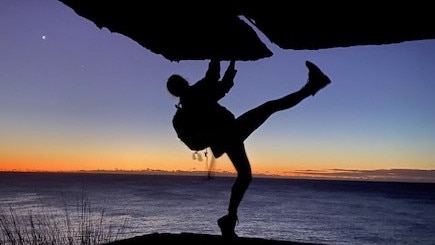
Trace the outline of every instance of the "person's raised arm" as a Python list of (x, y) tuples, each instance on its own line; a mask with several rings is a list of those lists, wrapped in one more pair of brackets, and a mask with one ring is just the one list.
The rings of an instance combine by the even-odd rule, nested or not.
[(221, 61), (212, 59), (209, 63), (207, 72), (206, 73), (205, 77), (207, 80), (211, 80), (218, 81), (220, 78), (220, 62)]
[(217, 83), (216, 92), (216, 99), (219, 100), (225, 96), (233, 86), (234, 84), (233, 80), (235, 76), (237, 71), (235, 68), (235, 62), (236, 61), (232, 60), (229, 65), (224, 75), (222, 80)]
[(225, 72), (222, 81), (221, 79), (221, 84), (218, 85), (220, 86), (223, 91), (224, 94), (229, 92), (228, 91), (233, 87), (234, 84), (234, 81), (233, 81), (237, 72), (237, 71), (235, 68), (235, 61), (231, 59), (230, 63)]

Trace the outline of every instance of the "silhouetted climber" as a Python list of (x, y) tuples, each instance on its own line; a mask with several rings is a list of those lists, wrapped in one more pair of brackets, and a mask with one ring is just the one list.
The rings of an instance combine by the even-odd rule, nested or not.
[(170, 76), (167, 82), (167, 88), (170, 93), (179, 98), (178, 108), (173, 120), (173, 125), (179, 138), (191, 149), (196, 151), (209, 147), (217, 159), (225, 152), (237, 170), (237, 177), (232, 187), (227, 214), (217, 220), (224, 238), (236, 238), (235, 228), (238, 218), (237, 213), (239, 205), (252, 179), (250, 163), (245, 151), (244, 140), (270, 117), (273, 113), (291, 108), (309, 96), (313, 96), (332, 81), (313, 63), (306, 61), (306, 65), (309, 71), (307, 83), (300, 90), (278, 99), (269, 101), (247, 112), (236, 118), (231, 112), (217, 102), (233, 87), (233, 80), (236, 74), (235, 61), (231, 61), (221, 81), (220, 79), (220, 61), (211, 60), (205, 77), (193, 85), (189, 85), (188, 81), (181, 76), (176, 74)]

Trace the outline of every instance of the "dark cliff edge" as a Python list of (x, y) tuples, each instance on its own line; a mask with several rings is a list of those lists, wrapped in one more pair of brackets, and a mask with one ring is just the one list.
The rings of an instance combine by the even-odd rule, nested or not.
[(175, 234), (169, 233), (153, 233), (144, 235), (112, 242), (105, 245), (161, 245), (176, 244), (199, 245), (225, 245), (229, 244), (250, 245), (320, 245), (320, 244), (275, 240), (271, 240), (259, 238), (255, 238), (241, 237), (231, 240), (225, 240), (219, 235), (204, 234), (186, 233)]

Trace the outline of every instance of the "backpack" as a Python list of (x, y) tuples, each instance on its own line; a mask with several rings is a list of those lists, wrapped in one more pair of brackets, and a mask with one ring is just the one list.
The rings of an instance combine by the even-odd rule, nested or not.
[(172, 120), (173, 126), (179, 139), (190, 149), (194, 151), (199, 151), (211, 147), (218, 145), (222, 145), (235, 136), (234, 130), (235, 119), (233, 114), (224, 107), (220, 106), (215, 107), (213, 110), (199, 112), (191, 109), (186, 109), (180, 106), (177, 106), (177, 110)]
[(193, 111), (184, 109), (181, 107), (177, 107), (177, 111), (173, 117), (172, 123), (175, 130), (179, 139), (190, 149), (194, 151), (199, 151), (204, 149), (210, 146), (210, 143), (208, 137), (211, 133), (206, 131), (208, 131), (207, 124), (203, 121), (201, 121), (199, 113), (194, 113)]

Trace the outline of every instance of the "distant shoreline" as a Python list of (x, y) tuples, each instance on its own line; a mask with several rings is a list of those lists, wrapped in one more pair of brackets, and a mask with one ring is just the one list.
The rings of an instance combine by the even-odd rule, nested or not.
[[(0, 169), (0, 174), (97, 174), (120, 175), (153, 175), (176, 176), (196, 176), (200, 177), (202, 176), (207, 177), (208, 173), (205, 171), (183, 171), (179, 170), (175, 171), (157, 170), (88, 170), (66, 171), (23, 171), (19, 170), (9, 171), (1, 171)], [(408, 183), (427, 184), (435, 184), (435, 179), (425, 180), (427, 179), (400, 180), (376, 178), (377, 179), (337, 178), (320, 177), (298, 176), (268, 175), (266, 174), (253, 174), (254, 178), (279, 179), (302, 180), (334, 181), (366, 182)], [(213, 172), (212, 177), (236, 177), (236, 173), (224, 172)], [(424, 171), (435, 172), (435, 170), (426, 170)]]

